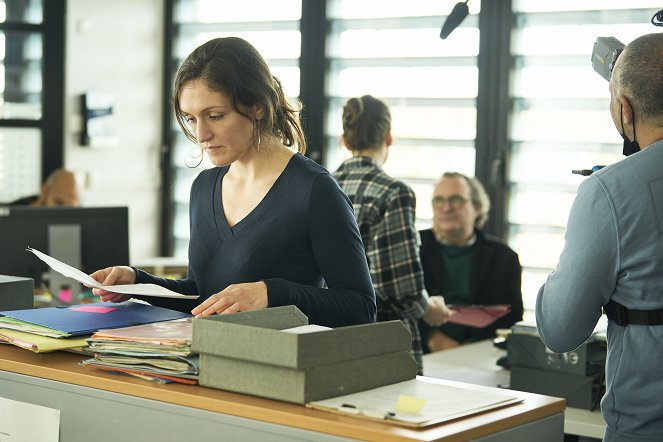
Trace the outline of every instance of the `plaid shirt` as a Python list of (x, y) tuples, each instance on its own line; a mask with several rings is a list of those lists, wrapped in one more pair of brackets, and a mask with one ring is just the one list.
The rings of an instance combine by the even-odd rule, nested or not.
[(372, 281), (376, 292), (378, 321), (400, 319), (412, 333), (412, 354), (419, 365), (419, 372), (422, 373), (422, 347), (417, 322), (426, 310), (428, 299), (424, 286), (423, 271), (419, 256), (419, 239), (415, 224), (415, 214), (416, 198), (411, 188), (386, 174), (370, 157), (354, 157), (345, 161), (334, 174), (339, 184), (352, 202), (366, 253)]

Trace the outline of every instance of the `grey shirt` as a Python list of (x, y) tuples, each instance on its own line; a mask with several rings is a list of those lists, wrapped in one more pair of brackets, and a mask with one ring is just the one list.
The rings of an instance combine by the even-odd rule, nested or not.
[[(582, 344), (591, 334), (601, 314), (601, 308), (611, 299), (631, 309), (663, 309), (663, 141), (658, 141), (642, 151), (595, 173), (581, 184), (570, 214), (565, 237), (565, 245), (556, 268), (539, 291), (536, 306), (537, 324), (541, 338), (550, 349), (557, 352), (568, 352)], [(606, 366), (606, 392), (601, 402), (602, 413), (607, 423), (605, 441), (663, 441), (663, 326), (620, 326), (608, 321), (608, 356)]]

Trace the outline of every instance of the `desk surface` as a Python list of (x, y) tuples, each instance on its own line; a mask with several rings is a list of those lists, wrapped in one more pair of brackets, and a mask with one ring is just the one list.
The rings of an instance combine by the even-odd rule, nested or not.
[[(84, 356), (62, 352), (37, 354), (9, 345), (0, 345), (0, 370), (148, 399), (276, 424), (344, 437), (372, 440), (395, 441), (436, 441), (474, 439), (555, 415), (564, 412), (564, 401), (557, 398), (521, 392), (512, 392), (523, 399), (522, 403), (450, 422), (421, 429), (413, 429), (310, 409), (300, 405), (233, 393), (204, 387), (179, 384), (160, 384), (98, 371), (78, 364)], [(486, 387), (462, 384), (463, 387), (478, 390), (490, 390)], [(459, 385), (456, 381), (432, 380), (444, 385)]]
[[(497, 348), (493, 345), (491, 340), (484, 340), (445, 351), (424, 355), (423, 362), (424, 376), (495, 387), (508, 387), (510, 380), (510, 372), (496, 364), (497, 358), (506, 355), (506, 351)], [(568, 407), (565, 411), (565, 433), (595, 438), (604, 438), (605, 422), (599, 411), (592, 411)]]

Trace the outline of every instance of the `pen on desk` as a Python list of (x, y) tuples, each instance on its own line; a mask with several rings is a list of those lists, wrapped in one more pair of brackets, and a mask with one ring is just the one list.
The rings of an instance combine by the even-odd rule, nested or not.
[(396, 413), (391, 411), (383, 412), (378, 410), (358, 409), (355, 405), (346, 403), (342, 403), (340, 407), (351, 414), (359, 415), (363, 415), (369, 417), (380, 419), (388, 419), (396, 417)]

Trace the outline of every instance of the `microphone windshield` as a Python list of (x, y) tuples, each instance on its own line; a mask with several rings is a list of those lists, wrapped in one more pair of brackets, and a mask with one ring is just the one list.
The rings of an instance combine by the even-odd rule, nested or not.
[(465, 18), (469, 14), (469, 9), (466, 2), (464, 3), (460, 2), (456, 4), (443, 25), (440, 34), (440, 39), (446, 39), (449, 35)]

